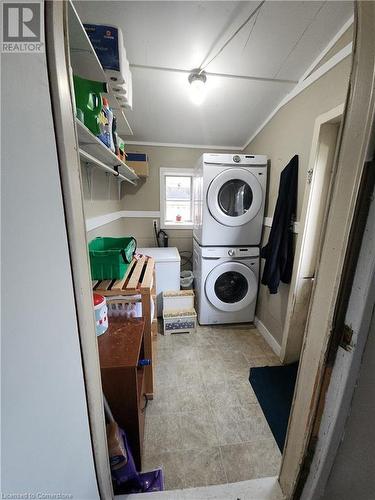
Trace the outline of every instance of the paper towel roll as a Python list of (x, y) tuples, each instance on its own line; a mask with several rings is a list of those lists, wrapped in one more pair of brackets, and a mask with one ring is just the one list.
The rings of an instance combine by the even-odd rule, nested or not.
[(118, 26), (110, 25), (85, 23), (84, 25), (87, 33), (92, 43), (105, 72), (107, 76), (108, 82), (113, 82), (123, 84), (126, 80), (126, 74), (130, 65), (127, 60), (122, 31)]

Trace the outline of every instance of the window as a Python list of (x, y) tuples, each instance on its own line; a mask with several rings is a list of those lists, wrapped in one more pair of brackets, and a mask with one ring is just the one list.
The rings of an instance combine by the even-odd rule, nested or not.
[(160, 223), (162, 229), (193, 228), (193, 169), (179, 168), (160, 168), (160, 203), (161, 219)]

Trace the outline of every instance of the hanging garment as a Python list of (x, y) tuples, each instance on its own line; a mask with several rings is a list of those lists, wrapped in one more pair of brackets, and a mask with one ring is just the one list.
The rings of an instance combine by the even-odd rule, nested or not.
[(295, 155), (281, 173), (278, 196), (268, 243), (261, 251), (261, 257), (266, 260), (261, 281), (263, 285), (267, 285), (271, 294), (277, 293), (280, 280), (285, 283), (290, 283), (292, 274), (293, 262), (293, 238), (292, 225), (296, 214), (297, 202), (298, 176), (298, 155)]

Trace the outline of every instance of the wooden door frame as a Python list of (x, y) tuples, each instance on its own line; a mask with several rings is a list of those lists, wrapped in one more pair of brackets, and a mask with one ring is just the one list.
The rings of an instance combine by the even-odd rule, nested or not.
[[(288, 300), (286, 316), (283, 331), (280, 359), (283, 363), (287, 363), (297, 361), (300, 356), (307, 315), (311, 294), (307, 296), (304, 305), (306, 308), (306, 316), (303, 318), (297, 317), (295, 306), (299, 293), (299, 282), (305, 246), (308, 244), (307, 240), (308, 226), (310, 214), (311, 201), (314, 188), (314, 181), (318, 172), (321, 167), (318, 161), (321, 135), (325, 124), (341, 122), (344, 111), (344, 102), (334, 108), (318, 116), (315, 122), (308, 166), (308, 171), (312, 177), (310, 182), (307, 178), (300, 221), (299, 225), (300, 229), (297, 240), (293, 271)], [(327, 206), (324, 217), (324, 227), (327, 220), (328, 202), (332, 189), (333, 169), (332, 171), (326, 199)], [(320, 236), (321, 240), (317, 250), (318, 256), (324, 236), (324, 230), (323, 227)], [(333, 161), (334, 166), (337, 154), (337, 146), (336, 148), (336, 155)], [(340, 136), (338, 136), (335, 146), (337, 145)], [(323, 166), (324, 170), (327, 168), (327, 164)]]
[(94, 461), (99, 492), (101, 498), (108, 500), (113, 499), (113, 492), (107, 442), (97, 339), (95, 333), (95, 321), (92, 306), (92, 293), (90, 271), (87, 252), (86, 229), (82, 197), (81, 167), (77, 144), (78, 144), (69, 78), (69, 59), (67, 18), (68, 14), (68, 2), (48, 0), (45, 4), (45, 25), (48, 72), (50, 84), (51, 103), (54, 122), (68, 239), (75, 299), (87, 403)]
[[(319, 395), (325, 356), (344, 260), (368, 142), (374, 113), (374, 97), (373, 93), (375, 33), (373, 27), (375, 20), (375, 4), (368, 2), (358, 2), (356, 19), (358, 41), (354, 43), (353, 66), (347, 108), (344, 115), (343, 134), (334, 189), (325, 238), (322, 248), (322, 258), (308, 323), (286, 442), (279, 479), (282, 488), (287, 498), (292, 498), (296, 486), (308, 441)], [(75, 128), (66, 61), (66, 43), (64, 31), (64, 9), (66, 2), (46, 2), (46, 38), (46, 44), (51, 84), (51, 97), (58, 142), (58, 150), (63, 191), (78, 317), (81, 349), (83, 362), (94, 457), (101, 498), (113, 498), (108, 459), (98, 356), (96, 339), (93, 335), (94, 322), (92, 312), (90, 277), (86, 250), (85, 224), (81, 196), (80, 164), (76, 144)], [(310, 326), (323, 335), (321, 350), (312, 371), (306, 363), (311, 342)], [(337, 258), (332, 266), (329, 258), (334, 248)], [(325, 314), (318, 314), (320, 306)], [(324, 287), (328, 277), (330, 285)]]
[(373, 28), (375, 21), (375, 2), (355, 2), (355, 31), (353, 47), (353, 63), (344, 115), (332, 195), (330, 202), (325, 235), (322, 247), (320, 263), (312, 296), (311, 307), (308, 316), (297, 380), (279, 478), (280, 485), (287, 499), (293, 498), (310, 438), (318, 402), (321, 392), (327, 354), (341, 282), (355, 212), (375, 115), (375, 32)]

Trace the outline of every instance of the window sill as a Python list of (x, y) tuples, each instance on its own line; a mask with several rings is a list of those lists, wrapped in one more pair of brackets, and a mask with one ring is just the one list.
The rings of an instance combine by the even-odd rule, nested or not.
[(178, 223), (172, 222), (174, 223), (165, 223), (161, 224), (161, 229), (167, 230), (170, 229), (188, 229), (192, 230), (194, 226), (193, 223), (183, 223), (185, 222)]

